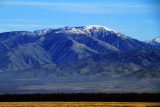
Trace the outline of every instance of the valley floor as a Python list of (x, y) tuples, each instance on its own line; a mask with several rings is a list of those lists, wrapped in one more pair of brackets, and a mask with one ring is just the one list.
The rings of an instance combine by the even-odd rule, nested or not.
[(160, 107), (160, 102), (0, 102), (0, 107)]

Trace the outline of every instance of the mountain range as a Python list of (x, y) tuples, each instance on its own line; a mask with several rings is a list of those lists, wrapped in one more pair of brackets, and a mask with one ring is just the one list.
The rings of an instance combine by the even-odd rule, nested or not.
[[(1, 93), (5, 93), (8, 92), (12, 93), (25, 92), (40, 92), (57, 91), (64, 92), (62, 91), (96, 92), (141, 92), (155, 92), (159, 91), (160, 77), (160, 37), (157, 38), (150, 41), (141, 41), (137, 40), (108, 28), (102, 26), (94, 25), (88, 25), (90, 26), (71, 27), (67, 27), (55, 29), (48, 29), (38, 30), (33, 32), (25, 31), (16, 31), (0, 33), (0, 75)], [(124, 84), (128, 84), (128, 87), (124, 85)], [(138, 83), (135, 81), (139, 81)]]

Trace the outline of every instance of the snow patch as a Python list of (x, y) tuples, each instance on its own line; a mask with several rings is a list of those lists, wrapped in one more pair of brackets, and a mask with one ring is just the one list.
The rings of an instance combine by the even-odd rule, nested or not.
[(154, 40), (154, 41), (158, 43), (160, 43), (160, 37), (159, 37)]
[(71, 33), (76, 34), (86, 34), (86, 33), (74, 27), (65, 27), (60, 30), (55, 32), (56, 33), (62, 33), (73, 34)]
[(103, 26), (95, 25), (90, 25), (83, 27), (86, 29), (91, 29), (95, 28), (97, 30), (104, 29), (108, 31), (115, 31), (113, 30)]
[(52, 30), (50, 29), (42, 29), (44, 30), (39, 30), (32, 32), (35, 33), (38, 35), (45, 35), (45, 34), (50, 32)]

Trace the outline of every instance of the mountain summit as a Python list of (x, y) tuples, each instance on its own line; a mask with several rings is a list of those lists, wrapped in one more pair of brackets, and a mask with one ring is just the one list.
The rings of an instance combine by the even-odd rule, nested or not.
[(160, 36), (152, 40), (148, 41), (145, 42), (148, 43), (154, 46), (160, 47)]
[(156, 38), (152, 41), (159, 43), (160, 43), (160, 36)]

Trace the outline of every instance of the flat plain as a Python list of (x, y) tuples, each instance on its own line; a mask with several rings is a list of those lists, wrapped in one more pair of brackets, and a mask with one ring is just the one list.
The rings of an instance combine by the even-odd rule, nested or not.
[(160, 107), (160, 102), (0, 102), (0, 107)]

